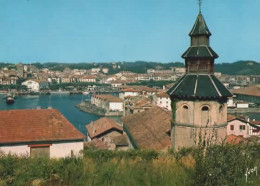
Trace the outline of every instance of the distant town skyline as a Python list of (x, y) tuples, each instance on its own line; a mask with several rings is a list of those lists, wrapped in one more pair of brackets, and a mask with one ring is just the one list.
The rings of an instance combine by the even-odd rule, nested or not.
[[(26, 63), (39, 62), (96, 62), (141, 61), (167, 62), (184, 61), (181, 56), (190, 44), (188, 35), (194, 23), (199, 11), (197, 0), (125, 0), (19, 0), (7, 1), (0, 0), (0, 62)], [(219, 55), (215, 63), (232, 62), (240, 60), (251, 60), (260, 61), (259, 45), (260, 37), (260, 15), (258, 9), (260, 2), (256, 0), (247, 1), (243, 0), (202, 0), (202, 13), (212, 35), (210, 44)]]

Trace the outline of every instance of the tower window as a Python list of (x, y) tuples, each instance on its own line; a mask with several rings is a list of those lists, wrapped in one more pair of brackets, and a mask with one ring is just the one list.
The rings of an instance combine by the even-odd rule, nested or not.
[(201, 125), (204, 126), (208, 125), (209, 123), (209, 107), (205, 106), (203, 106), (201, 110)]
[(183, 123), (188, 124), (189, 122), (189, 112), (188, 107), (189, 106), (185, 105), (181, 108), (183, 108), (182, 111), (182, 116), (181, 114), (182, 118), (181, 119)]
[(234, 130), (234, 125), (230, 125), (230, 130)]
[(202, 109), (202, 111), (209, 111), (209, 108), (206, 106), (205, 105)]

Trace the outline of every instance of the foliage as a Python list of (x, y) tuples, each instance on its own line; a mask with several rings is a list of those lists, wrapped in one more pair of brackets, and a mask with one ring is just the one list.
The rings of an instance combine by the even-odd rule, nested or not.
[(31, 185), (37, 183), (40, 185), (130, 185), (128, 186), (136, 185), (259, 185), (260, 181), (259, 177), (250, 174), (249, 182), (245, 183), (245, 168), (251, 168), (251, 166), (260, 166), (259, 156), (260, 152), (259, 144), (247, 144), (229, 145), (224, 143), (220, 145), (208, 146), (201, 145), (196, 148), (185, 148), (178, 151), (169, 150), (169, 152), (158, 152), (154, 150), (136, 150), (120, 151), (100, 150), (93, 148), (83, 150), (83, 157), (64, 158), (60, 159), (32, 158), (25, 156), (2, 155), (0, 151), (0, 185)]

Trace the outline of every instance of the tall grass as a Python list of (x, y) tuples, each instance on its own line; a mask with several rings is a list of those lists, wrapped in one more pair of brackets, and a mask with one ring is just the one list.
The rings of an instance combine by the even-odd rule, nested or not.
[(85, 149), (81, 158), (74, 157), (74, 158), (53, 159), (41, 158), (30, 158), (26, 156), (20, 157), (9, 155), (0, 155), (0, 185), (81, 185), (122, 185), (126, 186), (145, 185), (223, 185), (260, 185), (260, 179), (256, 176), (250, 175), (247, 183), (245, 182), (244, 169), (253, 166), (260, 166), (260, 157), (257, 157), (260, 153), (259, 145), (248, 145), (247, 147), (243, 145), (224, 145), (213, 146), (202, 149), (197, 148), (183, 149), (177, 152), (171, 150), (168, 152), (159, 152), (152, 150), (147, 150), (143, 151), (139, 150), (119, 151), (100, 150), (94, 149)]

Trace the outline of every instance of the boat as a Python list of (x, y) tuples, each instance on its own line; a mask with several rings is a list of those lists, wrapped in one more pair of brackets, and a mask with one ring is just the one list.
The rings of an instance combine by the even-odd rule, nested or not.
[(87, 95), (91, 92), (87, 91), (82, 92), (83, 95)]
[(10, 94), (9, 93), (6, 97), (6, 103), (9, 104), (13, 104), (14, 102), (14, 97)]

